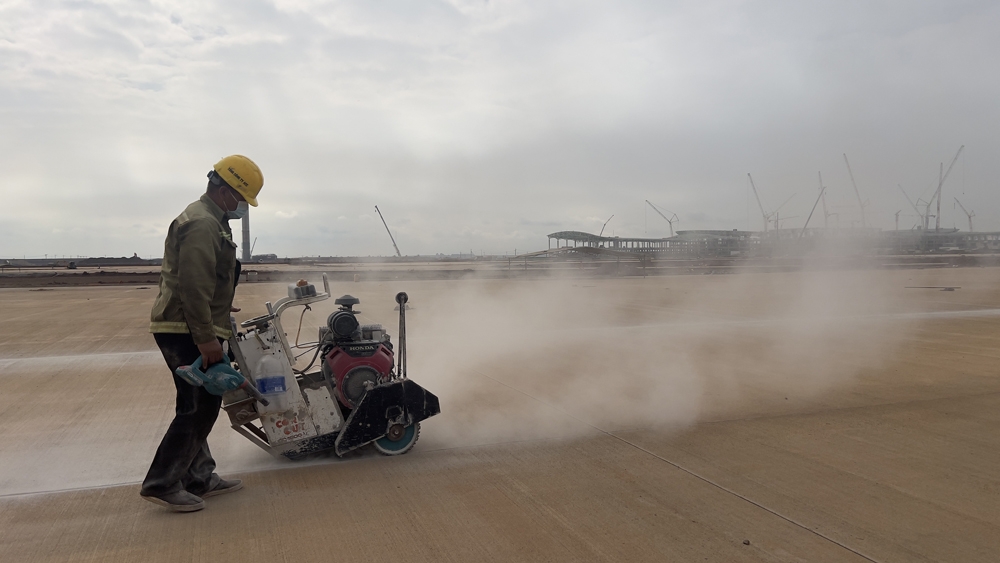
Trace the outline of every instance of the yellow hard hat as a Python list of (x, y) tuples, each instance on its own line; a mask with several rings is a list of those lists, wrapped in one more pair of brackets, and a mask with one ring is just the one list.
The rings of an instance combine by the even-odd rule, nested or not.
[(263, 176), (258, 166), (250, 159), (241, 155), (232, 155), (224, 158), (214, 165), (214, 171), (231, 187), (241, 194), (249, 205), (256, 207), (258, 204), (256, 198), (263, 185)]

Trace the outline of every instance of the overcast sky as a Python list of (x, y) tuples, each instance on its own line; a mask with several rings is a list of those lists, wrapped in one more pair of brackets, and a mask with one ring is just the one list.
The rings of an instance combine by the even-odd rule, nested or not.
[(954, 197), (976, 213), (976, 230), (1000, 230), (1000, 104), (1000, 3), (993, 1), (670, 2), (406, 1), (245, 0), (237, 2), (0, 0), (0, 257), (58, 255), (159, 256), (169, 222), (204, 191), (207, 170), (223, 155), (242, 153), (258, 162), (266, 179), (259, 206), (251, 211), (257, 253), (285, 255), (388, 255), (394, 252), (373, 207), (379, 204), (404, 255), (470, 251), (502, 254), (546, 248), (546, 234), (564, 229), (597, 232), (613, 213), (606, 235), (667, 237), (668, 225), (645, 206), (644, 199), (679, 215), (678, 229), (762, 229), (762, 218), (747, 189), (751, 172), (769, 211), (796, 194), (781, 211), (784, 226), (801, 227), (818, 191), (817, 172), (822, 171), (834, 222), (859, 224), (860, 212), (841, 153), (847, 153), (870, 220), (877, 228), (892, 229), (899, 209), (901, 229), (918, 221), (898, 188), (928, 200), (937, 183), (939, 165), (966, 146), (944, 188), (941, 226), (969, 227)]

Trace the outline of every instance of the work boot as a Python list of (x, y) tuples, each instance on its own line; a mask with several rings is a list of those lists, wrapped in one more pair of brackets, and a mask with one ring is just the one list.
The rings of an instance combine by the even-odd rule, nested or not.
[(243, 488), (243, 481), (238, 479), (230, 480), (220, 479), (218, 483), (215, 487), (201, 495), (204, 498), (206, 498), (218, 495), (237, 491)]
[(148, 501), (165, 507), (174, 512), (191, 512), (200, 510), (205, 507), (204, 501), (199, 497), (184, 490), (157, 496), (139, 494), (142, 498)]

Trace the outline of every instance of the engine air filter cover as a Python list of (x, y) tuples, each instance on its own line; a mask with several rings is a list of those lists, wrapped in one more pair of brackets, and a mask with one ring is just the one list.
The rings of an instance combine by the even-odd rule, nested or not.
[(329, 316), (327, 323), (328, 327), (336, 336), (345, 338), (351, 336), (359, 327), (359, 323), (355, 315), (348, 311), (336, 311)]
[(350, 308), (360, 303), (359, 299), (348, 294), (335, 299), (335, 304), (345, 307)]

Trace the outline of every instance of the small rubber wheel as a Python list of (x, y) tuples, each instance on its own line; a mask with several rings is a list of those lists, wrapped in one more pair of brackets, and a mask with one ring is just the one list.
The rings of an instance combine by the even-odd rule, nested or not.
[(406, 427), (397, 424), (390, 427), (389, 432), (381, 438), (377, 439), (374, 443), (376, 450), (385, 455), (399, 455), (407, 452), (413, 448), (419, 437), (420, 425), (418, 422)]

